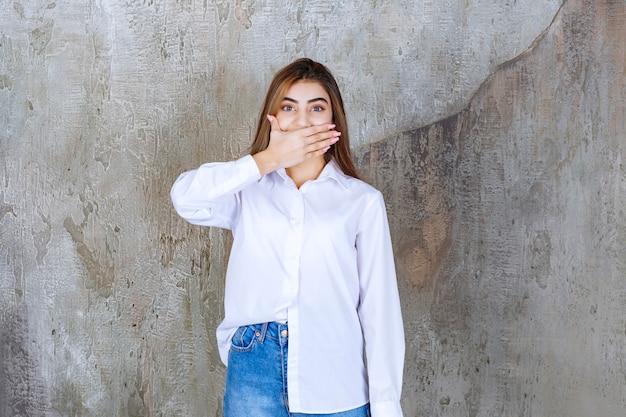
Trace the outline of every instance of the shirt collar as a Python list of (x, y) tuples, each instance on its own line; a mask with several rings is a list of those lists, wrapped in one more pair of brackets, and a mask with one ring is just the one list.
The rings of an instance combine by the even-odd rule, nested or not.
[[(341, 169), (334, 159), (331, 159), (324, 167), (322, 171), (318, 177), (316, 181), (326, 179), (326, 178), (331, 179), (337, 182), (344, 190), (348, 190), (348, 184), (349, 176), (343, 173)], [(282, 179), (283, 181), (287, 181), (289, 178), (284, 167), (275, 171)]]
[(348, 190), (348, 182), (349, 178), (341, 169), (334, 159), (331, 159), (326, 165), (320, 174), (318, 179), (329, 178), (334, 180), (346, 190)]

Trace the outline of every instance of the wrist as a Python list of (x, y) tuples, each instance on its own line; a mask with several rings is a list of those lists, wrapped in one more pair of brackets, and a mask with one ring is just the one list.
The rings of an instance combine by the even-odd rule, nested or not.
[(256, 163), (258, 168), (261, 175), (265, 175), (278, 169), (278, 165), (271, 157), (271, 156), (267, 150), (265, 150), (260, 152), (253, 155), (252, 156)]

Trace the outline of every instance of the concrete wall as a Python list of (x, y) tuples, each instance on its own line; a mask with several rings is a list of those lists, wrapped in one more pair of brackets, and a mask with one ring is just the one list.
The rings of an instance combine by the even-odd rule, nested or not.
[(0, 338), (0, 416), (220, 416), (224, 369), (216, 351), (214, 330), (222, 315), (223, 279), (230, 239), (226, 232), (188, 225), (174, 214), (167, 193), (178, 173), (206, 161), (230, 159), (245, 152), (264, 91), (274, 71), (294, 58), (305, 55), (325, 62), (335, 73), (345, 93), (357, 161), (365, 176), (385, 193), (394, 241), (407, 332), (407, 356), (403, 405), (406, 416), (618, 416), (626, 406), (626, 176), (622, 148), (626, 144), (625, 3), (619, 0), (513, 1), (227, 1), (56, 2), (0, 1)]

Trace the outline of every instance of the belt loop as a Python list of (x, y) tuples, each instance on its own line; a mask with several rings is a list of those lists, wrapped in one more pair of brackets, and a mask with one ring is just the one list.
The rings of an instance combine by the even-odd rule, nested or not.
[(268, 324), (270, 324), (266, 322), (261, 325), (261, 328), (257, 337), (257, 340), (260, 342), (258, 343), (263, 343), (267, 332)]

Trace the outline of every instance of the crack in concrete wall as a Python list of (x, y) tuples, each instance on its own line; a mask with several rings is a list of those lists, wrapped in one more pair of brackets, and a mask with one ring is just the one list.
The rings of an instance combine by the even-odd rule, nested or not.
[(220, 415), (224, 370), (217, 353), (214, 331), (222, 316), (223, 279), (232, 237), (228, 233), (188, 225), (173, 213), (168, 197), (169, 186), (180, 172), (210, 160), (228, 159), (245, 153), (263, 93), (273, 71), (295, 56), (307, 55), (328, 63), (344, 87), (359, 168), (386, 195), (402, 293), (408, 344), (403, 404), (405, 415), (460, 416), (514, 415), (615, 416), (625, 408), (624, 380), (626, 243), (624, 162), (626, 51), (623, 44), (626, 4), (611, 0), (477, 1), (305, 2), (220, 1), (216, 2), (89, 2), (80, 5), (65, 0), (53, 2), (14, 2), (0, 11), (0, 173), (0, 415)]

